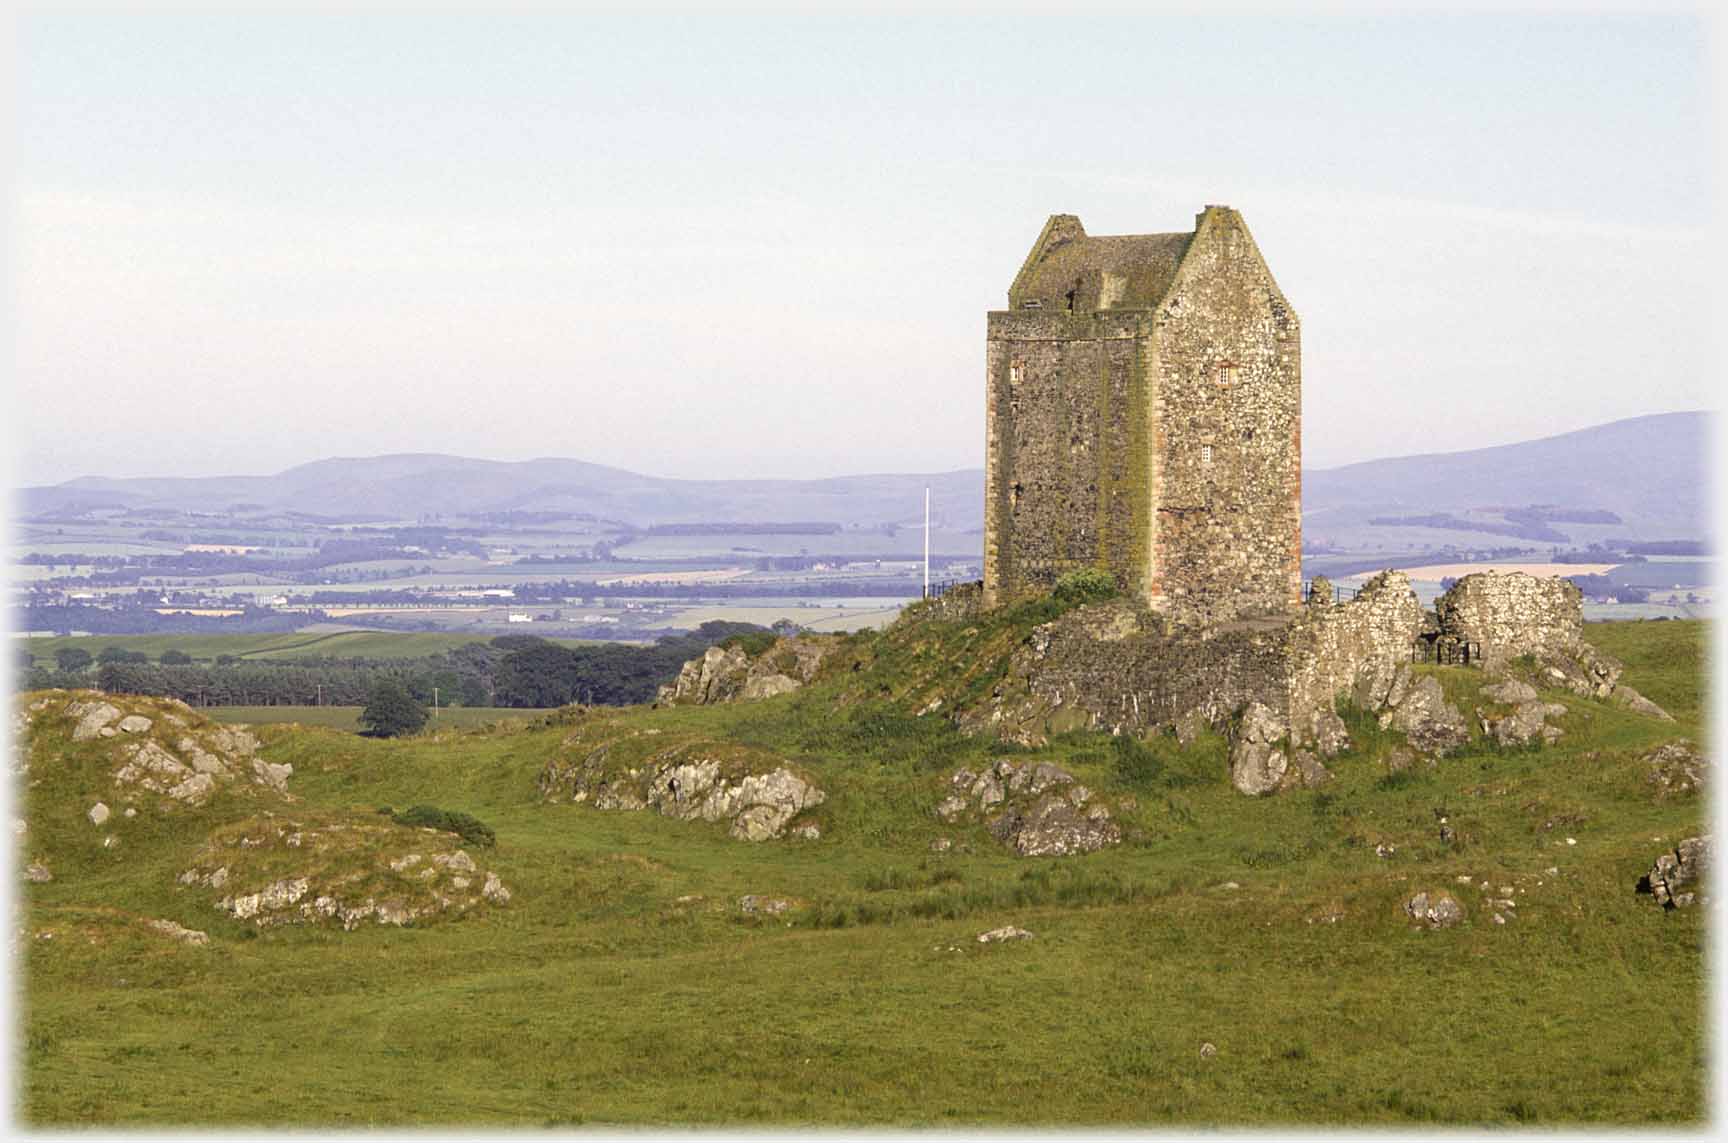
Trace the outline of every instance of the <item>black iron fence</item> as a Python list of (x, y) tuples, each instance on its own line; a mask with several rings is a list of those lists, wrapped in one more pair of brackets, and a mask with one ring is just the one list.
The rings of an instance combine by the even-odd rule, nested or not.
[(1412, 643), (1412, 662), (1441, 665), (1473, 666), (1481, 661), (1481, 651), (1479, 642), (1460, 640), (1435, 634), (1419, 635)]
[[(1359, 588), (1347, 587), (1336, 584), (1331, 584), (1332, 602), (1339, 603), (1354, 599), (1359, 592)], [(1301, 598), (1306, 602), (1313, 601), (1315, 584), (1313, 580), (1303, 580), (1301, 586)]]

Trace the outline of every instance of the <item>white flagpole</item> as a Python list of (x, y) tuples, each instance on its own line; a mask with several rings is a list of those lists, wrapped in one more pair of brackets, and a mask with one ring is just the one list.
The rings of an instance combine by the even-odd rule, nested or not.
[(926, 485), (925, 492), (924, 531), (924, 579), (923, 598), (928, 599), (930, 595), (930, 488)]

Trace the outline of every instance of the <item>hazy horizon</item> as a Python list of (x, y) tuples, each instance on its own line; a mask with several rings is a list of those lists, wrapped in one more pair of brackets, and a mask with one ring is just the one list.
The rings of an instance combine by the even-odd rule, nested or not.
[(500, 460), (567, 457), (659, 476), (810, 479), (844, 474), (953, 471), (982, 465), (984, 325), (1049, 213), (1077, 212), (1091, 233), (1182, 231), (1208, 202), (1237, 206), (1304, 324), (1304, 457), (1310, 468), (1514, 443), (1644, 414), (1714, 407), (1708, 244), (1714, 179), (1705, 27), (1698, 15), (1564, 12), (1115, 13), (1103, 21), (1052, 21), (1033, 14), (851, 16), (513, 13), (36, 13), (19, 21), (14, 215), (14, 487), (98, 476), (261, 475), (332, 457), (427, 452)]
[[(236, 471), (190, 475), (164, 472), (117, 473), (93, 472), (50, 483), (26, 484), (19, 487), (48, 487), (81, 479), (116, 480), (141, 479), (183, 479), (275, 476), (306, 465), (328, 462), (359, 461), (396, 457), (429, 456), (492, 463), (531, 463), (539, 461), (570, 461), (599, 464), (581, 456), (529, 456), (510, 458), (441, 452), (436, 450), (406, 450), (400, 452), (314, 457), (279, 468), (254, 471)], [(792, 476), (769, 473), (735, 477), (723, 472), (715, 472), (702, 477), (676, 476), (623, 465), (603, 465), (658, 479), (745, 480), (818, 480), (854, 477), (921, 475), (936, 476), (983, 470), (984, 464), (982, 454), (976, 463), (949, 469), (842, 471), (804, 476)], [(1303, 470), (1317, 472), (1386, 460), (1410, 459), (1473, 449), (1366, 457), (1323, 466), (1304, 459)], [(1474, 447), (1491, 448), (1552, 438), (1617, 422), (1603, 422), (1597, 425), (1561, 430), (1538, 437)], [(1616, 420), (1634, 420), (1646, 417), (1693, 414), (1711, 416), (1716, 410), (1697, 408), (1638, 414)]]

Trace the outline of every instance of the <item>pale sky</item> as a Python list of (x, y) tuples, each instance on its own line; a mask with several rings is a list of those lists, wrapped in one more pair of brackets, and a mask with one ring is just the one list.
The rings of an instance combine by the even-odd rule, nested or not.
[(1077, 212), (1092, 234), (1185, 230), (1207, 202), (1238, 207), (1304, 325), (1304, 443), (1308, 465), (1507, 443), (1628, 416), (1716, 405), (1708, 265), (1714, 159), (1709, 29), (1694, 16), (1543, 14), (1090, 15), (1065, 7), (1057, 18), (983, 10), (959, 16), (282, 14), (34, 13), (18, 23), (11, 280), (15, 369), (8, 401), (18, 484), (106, 476), (262, 473), (329, 456), (440, 451), (503, 460), (562, 455), (673, 477), (803, 477), (982, 465), (985, 324), (1049, 213)]

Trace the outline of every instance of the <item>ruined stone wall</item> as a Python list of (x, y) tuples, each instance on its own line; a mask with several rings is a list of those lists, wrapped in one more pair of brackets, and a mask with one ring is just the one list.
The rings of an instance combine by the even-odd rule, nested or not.
[(1565, 578), (1540, 578), (1521, 573), (1477, 573), (1465, 576), (1436, 601), (1435, 609), (1443, 637), (1479, 644), (1484, 664), (1489, 667), (1519, 656), (1573, 647), (1582, 642), (1581, 590)]
[(1150, 502), (1143, 466), (1145, 433), (1140, 314), (1005, 312), (989, 316), (988, 366), (985, 591), (991, 602), (1049, 589), (1063, 572), (1080, 567), (1109, 566), (1124, 587), (1138, 582), (1146, 563), (1143, 533)]
[(1151, 446), (1158, 474), (1155, 564), (1146, 590), (1149, 603), (1184, 621), (1209, 622), (1286, 610), (1300, 603), (1300, 340), (1298, 323), (1266, 269), (1238, 213), (1222, 208), (1208, 208), (1155, 321)]
[(1054, 728), (1100, 727), (1117, 731), (1141, 732), (1172, 728), (1179, 718), (1196, 713), (1209, 722), (1220, 723), (1253, 701), (1283, 713), (1287, 703), (1287, 639), (1281, 624), (1242, 624), (1218, 631), (1166, 624), (1131, 601), (1118, 601), (1078, 609), (1036, 630), (1015, 670), (1026, 679), (1029, 694), (1045, 709)]
[(1328, 595), (1308, 604), (1289, 630), (1290, 664), (1288, 695), (1289, 723), (1299, 742), (1307, 740), (1316, 713), (1331, 711), (1337, 699), (1350, 694), (1363, 708), (1374, 709), (1386, 695), (1398, 666), (1411, 660), (1413, 643), (1424, 626), (1423, 612), (1405, 574), (1388, 570), (1369, 580), (1352, 600), (1333, 604)]

